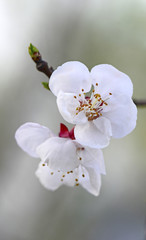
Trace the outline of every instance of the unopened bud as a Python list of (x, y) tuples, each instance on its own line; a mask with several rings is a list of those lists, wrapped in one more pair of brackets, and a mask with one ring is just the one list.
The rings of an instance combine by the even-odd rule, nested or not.
[(30, 46), (28, 48), (29, 55), (30, 55), (32, 59), (36, 62), (40, 60), (41, 60), (41, 56), (38, 49), (30, 43)]

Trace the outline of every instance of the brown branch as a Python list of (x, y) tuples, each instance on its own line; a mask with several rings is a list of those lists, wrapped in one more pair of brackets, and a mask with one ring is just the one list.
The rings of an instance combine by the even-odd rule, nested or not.
[(36, 47), (31, 44), (30, 45), (28, 48), (29, 53), (32, 59), (36, 64), (36, 67), (38, 71), (43, 72), (49, 79), (52, 74), (54, 70), (53, 67), (48, 67), (48, 63), (43, 60), (42, 59), (41, 55), (39, 51)]
[(133, 99), (134, 102), (137, 107), (146, 107), (146, 100), (142, 99), (144, 100), (141, 100)]
[(44, 73), (48, 78), (50, 78), (54, 70), (52, 66), (50, 67), (48, 67), (48, 63), (42, 60), (38, 62), (37, 61), (36, 66), (37, 70)]
[(34, 57), (32, 57), (33, 61), (37, 64), (36, 65), (37, 70), (43, 73), (49, 78), (50, 78), (54, 70), (52, 66), (49, 67), (47, 62), (43, 60), (42, 59), (41, 54), (38, 52), (34, 54)]
[[(52, 66), (49, 67), (47, 62), (43, 61), (41, 55), (37, 48), (31, 44), (30, 45), (28, 49), (30, 55), (32, 59), (36, 64), (36, 66), (37, 70), (43, 73), (49, 78), (50, 78), (54, 70)], [(137, 107), (146, 107), (146, 100), (141, 100), (133, 99), (134, 102)], [(43, 82), (44, 87), (48, 89), (49, 90), (48, 84), (47, 82)]]

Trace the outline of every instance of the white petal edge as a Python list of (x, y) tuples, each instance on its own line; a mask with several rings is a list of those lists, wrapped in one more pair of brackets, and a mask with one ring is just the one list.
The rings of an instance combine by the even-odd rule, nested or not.
[(110, 121), (107, 119), (103, 117), (100, 117), (93, 121), (88, 121), (88, 122), (84, 124), (76, 125), (74, 131), (75, 137), (77, 141), (78, 142), (83, 145), (93, 148), (103, 148), (109, 145), (110, 137), (112, 134)]
[(111, 65), (105, 64), (100, 64), (102, 65), (98, 65), (92, 68), (91, 73), (92, 83), (95, 87), (97, 82), (98, 83), (98, 87), (96, 87), (96, 92), (100, 93), (102, 96), (105, 95), (107, 96), (110, 92), (114, 95), (115, 94), (120, 94), (118, 93), (124, 94), (131, 97), (133, 93), (133, 85), (131, 80), (128, 75), (120, 71)]
[(89, 168), (87, 167), (95, 169), (98, 173), (103, 174), (105, 175), (106, 173), (104, 161), (104, 159), (102, 151), (103, 150), (90, 148), (89, 147), (85, 147), (83, 148), (85, 149), (80, 151), (80, 156), (82, 159), (82, 164), (83, 166)]
[(117, 97), (114, 105), (114, 102), (113, 105), (110, 111), (106, 112), (103, 113), (104, 117), (108, 118), (110, 120), (112, 128), (112, 137), (115, 138), (121, 138), (132, 132), (136, 126), (137, 114), (137, 108), (130, 97), (124, 95), (120, 95), (122, 96)]
[(98, 196), (100, 192), (101, 184), (101, 176), (96, 169), (90, 168), (91, 167), (87, 168), (83, 168), (82, 166), (82, 170), (79, 171), (83, 171), (85, 176), (83, 179), (83, 177), (80, 179), (79, 180), (80, 185), (90, 193), (94, 195), (94, 196)]
[[(95, 196), (98, 196), (100, 192), (101, 184), (101, 177), (99, 173), (95, 170), (91, 168), (87, 168), (80, 166), (73, 171), (75, 172), (68, 174), (67, 173), (60, 171), (61, 172), (55, 171), (54, 171), (50, 168), (47, 166), (43, 166), (41, 161), (35, 173), (40, 182), (46, 189), (54, 191), (58, 189), (61, 185), (66, 185), (72, 187), (73, 187), (77, 184), (81, 185), (82, 187)], [(82, 174), (84, 174), (85, 177), (83, 178)], [(62, 175), (66, 176), (63, 179)], [(78, 181), (75, 180), (78, 179)]]
[(37, 177), (41, 183), (46, 189), (54, 191), (55, 190), (59, 188), (62, 184), (61, 177), (62, 179), (62, 173), (57, 171), (52, 171), (52, 169), (51, 169), (47, 166), (42, 166), (43, 162), (39, 162), (41, 163), (39, 164), (38, 168), (35, 173)]
[(83, 88), (85, 92), (86, 92), (90, 91), (91, 85), (91, 79), (90, 74), (88, 69), (83, 63), (76, 61), (69, 61), (71, 62), (67, 62), (57, 68), (52, 74), (50, 78), (49, 85), (50, 88), (53, 93), (53, 94), (57, 96), (60, 91), (62, 91), (68, 93), (80, 93)]
[(15, 134), (15, 137), (16, 141), (20, 148), (31, 156), (37, 158), (38, 158), (38, 156), (36, 152), (36, 148), (41, 144), (47, 139), (53, 137), (54, 135), (48, 128), (40, 125), (36, 123), (28, 122), (18, 128)]

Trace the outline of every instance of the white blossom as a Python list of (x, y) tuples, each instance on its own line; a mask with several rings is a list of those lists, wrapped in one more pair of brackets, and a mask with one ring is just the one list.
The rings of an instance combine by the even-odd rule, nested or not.
[[(51, 90), (57, 97), (57, 104), (60, 112), (64, 119), (70, 123), (76, 124), (74, 131), (75, 131), (75, 138), (80, 144), (88, 146), (92, 148), (101, 148), (106, 147), (109, 143), (110, 137), (117, 138), (121, 138), (127, 135), (136, 127), (137, 109), (132, 100), (133, 86), (129, 77), (112, 66), (107, 64), (96, 65), (90, 72), (84, 64), (76, 61), (73, 62), (68, 62), (57, 68), (51, 76), (49, 86)], [(86, 94), (91, 90), (92, 86), (94, 87), (90, 96)]]
[(96, 196), (98, 195), (100, 190), (101, 184), (101, 174), (105, 174), (105, 169), (103, 155), (101, 150), (88, 147), (80, 144), (75, 140), (74, 135), (74, 131), (71, 129), (70, 133), (65, 125), (61, 124), (61, 128), (59, 136), (57, 136), (51, 132), (51, 130), (47, 128), (36, 123), (29, 122), (21, 126), (16, 132), (15, 137), (18, 145), (27, 153), (31, 156), (37, 158), (41, 158), (41, 161), (37, 170), (36, 175), (39, 179), (43, 186), (51, 190), (55, 190), (63, 184), (70, 186), (78, 186), (80, 185), (92, 194)]

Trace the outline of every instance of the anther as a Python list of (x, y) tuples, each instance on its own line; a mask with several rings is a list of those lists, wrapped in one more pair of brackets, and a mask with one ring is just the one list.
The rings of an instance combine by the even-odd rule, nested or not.
[(92, 92), (94, 93), (95, 91), (93, 88)]
[(53, 173), (55, 172), (51, 172), (51, 175), (55, 174)]
[(79, 186), (79, 183), (76, 183), (75, 186)]
[(62, 175), (63, 179), (65, 176), (66, 175)]
[(112, 93), (109, 93), (109, 95), (112, 95)]
[(43, 166), (45, 166), (44, 162), (42, 165)]
[(104, 103), (107, 107), (108, 104), (105, 102)]
[(80, 158), (79, 156), (79, 160), (82, 160), (81, 156)]
[(70, 173), (73, 173), (73, 171), (70, 171)]
[(82, 93), (84, 90), (85, 89), (82, 89)]
[(78, 97), (74, 96), (75, 99)]
[(78, 95), (81, 96), (81, 94)]
[(88, 111), (86, 114), (86, 117), (90, 116), (90, 113)]
[(96, 83), (96, 86), (98, 86), (98, 83)]
[(82, 177), (85, 177), (84, 173), (83, 175), (82, 173)]
[(78, 182), (78, 179), (76, 177), (75, 181)]
[(95, 98), (101, 98), (101, 95), (97, 93), (97, 94), (94, 95)]
[(68, 175), (70, 172), (67, 172)]
[(60, 180), (63, 182), (63, 179)]

